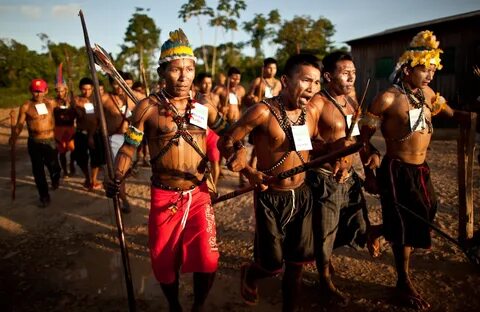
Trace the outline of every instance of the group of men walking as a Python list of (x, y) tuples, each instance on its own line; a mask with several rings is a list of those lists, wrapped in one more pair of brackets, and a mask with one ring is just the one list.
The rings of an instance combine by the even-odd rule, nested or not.
[[(372, 255), (378, 255), (378, 236), (382, 233), (392, 246), (397, 273), (397, 291), (401, 302), (418, 309), (427, 309), (429, 305), (415, 288), (409, 274), (409, 259), (412, 248), (428, 248), (431, 244), (429, 227), (413, 219), (400, 206), (404, 206), (429, 220), (434, 220), (437, 204), (425, 158), (433, 129), (431, 120), (434, 115), (441, 114), (461, 120), (463, 114), (450, 108), (442, 97), (428, 86), (437, 69), (441, 69), (439, 43), (431, 31), (417, 33), (397, 64), (392, 86), (378, 95), (368, 108), (359, 124), (353, 122), (360, 111), (354, 88), (356, 74), (355, 63), (350, 54), (337, 51), (329, 54), (321, 61), (311, 54), (292, 55), (287, 61), (280, 79), (275, 78), (277, 67), (275, 59), (266, 59), (261, 74), (247, 91), (240, 85), (241, 73), (237, 68), (230, 68), (225, 83), (212, 89), (212, 76), (206, 73), (195, 76), (195, 57), (183, 30), (170, 32), (170, 38), (162, 45), (157, 72), (166, 85), (135, 105), (112, 80), (113, 92), (102, 96), (115, 163), (115, 179), (106, 183), (107, 197), (119, 193), (125, 209), (129, 209), (123, 182), (143, 141), (147, 142), (151, 160), (151, 204), (148, 227), (150, 253), (153, 271), (168, 301), (170, 311), (182, 311), (179, 295), (179, 272), (193, 272), (194, 300), (192, 311), (202, 311), (218, 267), (219, 249), (216, 242), (215, 218), (207, 181), (211, 174), (215, 184), (220, 174), (220, 155), (224, 158), (229, 169), (239, 172), (254, 186), (255, 235), (253, 261), (240, 267), (241, 296), (247, 304), (254, 305), (259, 301), (258, 280), (282, 273), (283, 311), (294, 311), (300, 306), (303, 264), (315, 261), (320, 279), (320, 293), (340, 304), (348, 303), (348, 297), (333, 284), (331, 258), (334, 248), (342, 246), (363, 247), (368, 244)], [(54, 130), (53, 111), (59, 104), (44, 98), (46, 83), (34, 80), (31, 87), (32, 99), (21, 107), (17, 127), (17, 134), (26, 119), (29, 130), (29, 149), (35, 174), (40, 165), (36, 155), (44, 147), (53, 155), (41, 154), (52, 176), (52, 186), (58, 186), (59, 167), (54, 160)], [(83, 97), (75, 98), (76, 133), (75, 146), (97, 147), (95, 111), (90, 101), (91, 90), (80, 82)], [(357, 141), (366, 143), (359, 152), (324, 164), (313, 170), (267, 184), (271, 177), (352, 144)], [(362, 184), (380, 192), (384, 225), (372, 226), (369, 222)], [(369, 141), (376, 129), (381, 128), (388, 149), (380, 163), (380, 153)], [(91, 175), (76, 152), (75, 158), (86, 177), (85, 185), (95, 187), (97, 182), (92, 161)], [(38, 174), (40, 198), (45, 198), (45, 175)], [(246, 138), (255, 148), (251, 161), (247, 160)], [(194, 83), (197, 91), (192, 93)]]

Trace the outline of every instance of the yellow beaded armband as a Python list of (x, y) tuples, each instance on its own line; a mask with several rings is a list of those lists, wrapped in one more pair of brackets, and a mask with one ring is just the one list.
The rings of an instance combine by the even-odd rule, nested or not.
[(444, 108), (446, 104), (446, 102), (445, 98), (438, 93), (436, 93), (436, 97), (434, 102), (432, 104), (431, 111), (431, 115), (434, 116), (441, 112)]
[(366, 112), (359, 122), (360, 126), (365, 126), (369, 128), (376, 129), (380, 126), (382, 118), (370, 112)]
[(137, 147), (141, 144), (143, 137), (144, 133), (133, 126), (130, 125), (127, 130), (125, 134), (124, 133), (125, 143)]

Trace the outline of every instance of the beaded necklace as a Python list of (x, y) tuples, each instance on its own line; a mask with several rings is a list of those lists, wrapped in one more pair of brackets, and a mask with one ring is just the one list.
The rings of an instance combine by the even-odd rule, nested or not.
[(189, 98), (186, 107), (185, 111), (183, 115), (181, 115), (176, 107), (171, 102), (167, 96), (168, 95), (171, 97), (165, 89), (162, 89), (160, 93), (165, 101), (159, 101), (167, 104), (163, 106), (166, 108), (165, 116), (167, 117), (171, 116), (174, 121), (178, 126), (182, 130), (186, 129), (187, 122), (189, 121), (192, 115), (191, 110), (193, 107), (193, 102), (191, 98)]

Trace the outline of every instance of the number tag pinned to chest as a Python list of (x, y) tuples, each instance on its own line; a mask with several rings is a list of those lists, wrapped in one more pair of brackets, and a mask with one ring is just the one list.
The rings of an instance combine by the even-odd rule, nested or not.
[(197, 103), (191, 110), (191, 117), (189, 123), (197, 126), (203, 129), (207, 129), (208, 113), (208, 107), (205, 106)]
[(312, 146), (309, 131), (307, 125), (305, 124), (306, 125), (294, 126), (291, 127), (296, 151), (301, 151), (312, 150)]
[(234, 105), (238, 105), (239, 103), (238, 104), (238, 99), (236, 94), (232, 92), (230, 92), (229, 95), (229, 104)]
[(35, 108), (38, 114), (41, 115), (46, 115), (48, 114), (48, 110), (45, 104), (43, 103), (37, 103), (39, 104), (35, 104)]
[(86, 103), (85, 102), (84, 107), (86, 114), (93, 114), (94, 112), (94, 107), (93, 103)]
[(267, 86), (265, 88), (264, 97), (267, 98), (272, 98), (273, 96), (273, 91), (271, 87)]
[[(347, 129), (350, 129), (352, 122), (353, 115), (350, 114), (345, 116), (346, 119)], [(360, 135), (360, 131), (358, 125), (358, 123), (356, 123), (353, 129), (352, 133), (352, 137)]]
[(425, 123), (425, 118), (423, 112), (423, 108), (419, 108), (417, 109), (413, 109), (409, 110), (409, 112), (410, 128), (412, 132), (424, 130), (426, 128)]

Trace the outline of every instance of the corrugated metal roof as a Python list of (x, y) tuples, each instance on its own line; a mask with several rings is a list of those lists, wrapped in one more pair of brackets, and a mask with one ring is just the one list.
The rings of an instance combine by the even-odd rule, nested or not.
[(393, 28), (374, 34), (346, 41), (346, 43), (350, 44), (354, 42), (360, 41), (373, 38), (387, 35), (407, 30), (417, 28), (428, 26), (435, 24), (445, 23), (477, 16), (480, 15), (480, 10), (475, 10), (477, 11), (473, 11), (461, 14), (445, 17), (427, 21), (417, 23), (399, 27)]

